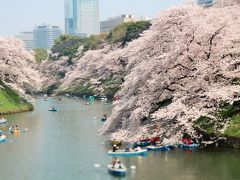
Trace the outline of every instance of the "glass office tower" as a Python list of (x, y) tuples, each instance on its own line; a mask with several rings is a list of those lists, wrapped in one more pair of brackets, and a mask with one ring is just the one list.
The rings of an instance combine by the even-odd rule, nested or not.
[(74, 9), (75, 6), (76, 8), (76, 0), (65, 0), (65, 6), (64, 4), (65, 8), (65, 33), (68, 34), (74, 34), (75, 32), (76, 26), (75, 28), (76, 23), (74, 21), (76, 18), (76, 14), (73, 14), (77, 12)]
[(34, 46), (34, 48), (40, 48), (48, 50), (52, 49), (51, 48), (54, 44), (54, 40), (59, 37), (62, 33), (62, 32), (59, 27), (59, 26), (42, 25), (40, 26), (36, 26), (33, 32)]
[(99, 0), (65, 0), (65, 33), (68, 34), (73, 34), (78, 35), (84, 37), (92, 35), (100, 34), (100, 30), (99, 11)]
[(197, 3), (202, 6), (205, 7), (209, 7), (213, 5), (214, 1), (212, 0), (197, 0)]

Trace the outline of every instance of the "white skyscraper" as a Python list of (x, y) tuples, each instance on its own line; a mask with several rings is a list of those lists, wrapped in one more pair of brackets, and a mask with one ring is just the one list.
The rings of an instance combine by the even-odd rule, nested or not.
[(100, 33), (99, 9), (99, 0), (65, 0), (65, 33), (68, 34), (73, 34), (81, 36), (86, 36), (95, 35)]

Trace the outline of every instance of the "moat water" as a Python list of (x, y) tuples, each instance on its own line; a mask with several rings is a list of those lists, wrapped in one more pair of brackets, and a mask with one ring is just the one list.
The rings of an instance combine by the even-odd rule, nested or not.
[[(211, 180), (240, 180), (240, 151), (231, 149), (198, 150), (193, 152), (176, 149), (168, 152), (149, 152), (147, 156), (143, 157), (124, 157), (120, 159), (128, 169), (126, 177), (122, 178), (114, 177), (108, 174), (106, 166), (111, 160), (107, 153), (108, 147), (105, 143), (105, 138), (99, 134), (99, 130), (103, 124), (100, 119), (103, 114), (111, 112), (112, 106), (104, 104), (100, 101), (96, 101), (92, 104), (86, 106), (84, 100), (66, 98), (61, 101), (52, 99), (45, 101), (38, 99), (35, 103), (35, 111), (5, 116), (9, 120), (7, 124), (0, 126), (0, 130), (6, 133), (7, 138), (7, 142), (0, 144), (0, 180), (106, 180), (125, 179), (148, 180)], [(7, 133), (7, 129), (15, 124), (23, 128), (28, 128), (30, 131), (22, 132), (18, 137)], [(60, 111), (56, 112), (48, 112), (48, 107), (54, 106)], [(135, 170), (129, 169), (132, 165), (136, 166)], [(94, 164), (100, 164), (100, 167), (95, 167)]]

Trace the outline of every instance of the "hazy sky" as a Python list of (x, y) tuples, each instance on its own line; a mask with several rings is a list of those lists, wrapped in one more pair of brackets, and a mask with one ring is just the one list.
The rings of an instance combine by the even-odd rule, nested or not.
[[(14, 35), (21, 31), (26, 31), (31, 30), (37, 25), (44, 23), (61, 26), (62, 30), (64, 27), (64, 0), (0, 0), (0, 22), (1, 26), (0, 31), (0, 35)], [(137, 16), (150, 17), (154, 17), (160, 10), (164, 9), (181, 4), (185, 0), (100, 0), (100, 19), (103, 20), (113, 16), (117, 16), (122, 14), (131, 13)]]

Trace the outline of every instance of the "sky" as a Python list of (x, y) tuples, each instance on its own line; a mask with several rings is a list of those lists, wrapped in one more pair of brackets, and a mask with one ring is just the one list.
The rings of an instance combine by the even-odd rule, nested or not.
[[(22, 31), (29, 31), (33, 30), (34, 26), (40, 25), (44, 23), (53, 25), (57, 25), (64, 29), (64, 0), (0, 0), (0, 22), (1, 26), (0, 31), (0, 35), (15, 35)], [(124, 14), (133, 14), (138, 17), (153, 17), (157, 15), (160, 11), (168, 8), (182, 4), (184, 0), (100, 0), (100, 19), (104, 20), (110, 17), (117, 16)]]

